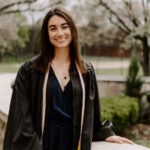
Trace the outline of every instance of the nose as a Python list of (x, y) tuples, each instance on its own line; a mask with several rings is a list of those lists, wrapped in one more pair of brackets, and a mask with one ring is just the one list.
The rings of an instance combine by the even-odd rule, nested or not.
[(58, 28), (57, 33), (57, 35), (62, 36), (60, 35), (64, 35), (64, 33), (62, 29), (60, 28)]

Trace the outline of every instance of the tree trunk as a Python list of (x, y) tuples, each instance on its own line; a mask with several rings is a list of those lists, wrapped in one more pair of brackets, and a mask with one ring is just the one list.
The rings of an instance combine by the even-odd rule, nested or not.
[(143, 49), (143, 59), (142, 64), (144, 75), (145, 76), (150, 76), (150, 57), (149, 59), (150, 55), (150, 48), (148, 44), (148, 38), (145, 36), (144, 36), (141, 41), (142, 41)]
[(3, 54), (4, 53), (0, 52), (0, 61), (2, 64), (3, 60)]

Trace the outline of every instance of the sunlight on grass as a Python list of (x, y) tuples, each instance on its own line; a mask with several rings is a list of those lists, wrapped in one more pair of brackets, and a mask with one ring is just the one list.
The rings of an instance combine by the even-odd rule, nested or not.
[(19, 67), (20, 67), (21, 64), (11, 63), (0, 63), (0, 73), (16, 73), (17, 72)]
[[(110, 69), (112, 68), (108, 69), (95, 69), (96, 74), (99, 75), (121, 75), (125, 76), (127, 75), (127, 71), (129, 71), (125, 68)], [(0, 73), (13, 73), (17, 72), (21, 64), (17, 63), (0, 63)]]
[(123, 68), (113, 69), (109, 68), (111, 69), (95, 69), (95, 73), (98, 75), (118, 75), (127, 76), (128, 69), (127, 68)]
[(150, 148), (150, 142), (147, 138), (147, 140), (143, 139), (137, 139), (133, 141), (136, 143)]
[[(112, 61), (112, 66), (106, 66), (105, 65), (103, 69), (103, 66), (100, 66), (100, 69), (99, 66), (95, 69), (96, 75), (114, 75), (127, 76), (128, 68), (129, 67), (121, 67), (121, 66), (121, 62), (123, 66), (123, 63), (129, 61), (130, 58), (119, 58), (103, 57), (92, 57), (88, 56), (90, 57), (84, 57), (85, 62), (86, 61), (89, 61), (93, 63), (91, 64), (99, 62), (100, 64), (100, 65), (104, 63), (104, 66), (105, 64), (107, 62), (109, 62), (110, 65)], [(8, 58), (2, 63), (0, 63), (0, 73), (13, 73), (17, 72), (17, 71), (22, 63), (29, 59), (25, 58), (21, 58), (17, 60)], [(114, 68), (113, 65), (115, 61), (115, 64), (120, 64), (118, 67)], [(142, 74), (142, 70), (141, 68), (140, 74)]]

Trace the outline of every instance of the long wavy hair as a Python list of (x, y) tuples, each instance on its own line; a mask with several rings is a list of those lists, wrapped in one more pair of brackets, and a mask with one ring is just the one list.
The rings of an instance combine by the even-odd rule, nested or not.
[(49, 62), (50, 61), (53, 59), (54, 55), (54, 47), (51, 43), (49, 39), (48, 30), (48, 22), (51, 17), (55, 15), (59, 16), (65, 19), (67, 22), (71, 31), (72, 39), (71, 43), (70, 44), (70, 57), (71, 63), (75, 64), (75, 63), (79, 66), (81, 73), (84, 73), (85, 71), (85, 69), (82, 61), (80, 57), (79, 50), (79, 44), (77, 28), (74, 22), (74, 21), (67, 11), (61, 8), (53, 8), (55, 9), (51, 9), (46, 15), (43, 21), (42, 28), (41, 26), (40, 43), (40, 51), (36, 58), (34, 63), (33, 66), (35, 69), (44, 73), (45, 73)]

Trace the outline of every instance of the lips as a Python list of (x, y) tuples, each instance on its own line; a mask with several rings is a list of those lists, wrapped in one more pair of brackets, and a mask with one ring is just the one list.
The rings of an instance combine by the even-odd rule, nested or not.
[(57, 42), (63, 42), (67, 39), (56, 39)]

